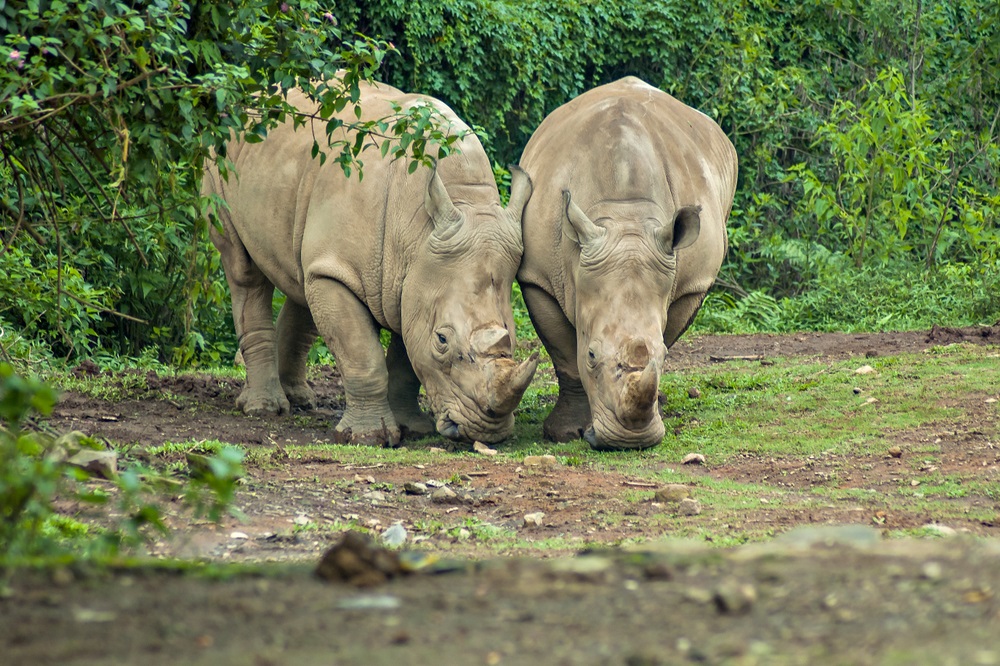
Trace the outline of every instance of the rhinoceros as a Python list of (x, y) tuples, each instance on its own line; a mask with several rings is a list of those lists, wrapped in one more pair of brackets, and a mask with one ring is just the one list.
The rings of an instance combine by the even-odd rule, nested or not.
[(667, 349), (691, 323), (724, 260), (727, 244), (726, 226), (738, 177), (736, 150), (718, 125), (705, 115), (635, 77), (627, 77), (582, 94), (549, 114), (531, 137), (519, 161), (535, 187), (523, 213), (524, 256), (517, 277), (532, 321), (553, 362), (559, 386), (558, 400), (544, 423), (545, 436), (560, 442), (582, 437), (596, 450), (650, 447), (662, 441), (664, 426), (658, 408), (659, 380)]
[[(274, 128), (261, 143), (231, 142), (226, 151), (237, 173), (224, 180), (214, 165), (207, 167), (202, 193), (218, 195), (226, 204), (217, 207), (222, 231), (212, 228), (212, 240), (220, 252), (231, 293), (235, 326), (248, 380), (236, 403), (248, 414), (269, 415), (288, 412), (291, 406), (312, 407), (316, 396), (306, 382), (306, 359), (318, 333), (333, 353), (345, 387), (346, 409), (336, 428), (339, 441), (396, 444), (404, 434), (425, 435), (436, 431), (451, 439), (498, 442), (512, 433), (514, 411), (535, 370), (537, 354), (517, 364), (511, 357), (516, 344), (510, 294), (523, 249), (519, 218), (532, 186), (522, 171), (513, 168), (512, 196), (503, 209), (490, 162), (479, 140), (471, 132), (460, 141), (458, 152), (408, 174), (408, 160), (379, 157), (378, 151), (363, 153), (363, 179), (345, 176), (337, 162), (322, 163), (311, 155), (314, 136), (324, 136), (325, 124), (295, 130), (291, 120)], [(361, 86), (362, 120), (391, 116), (393, 101), (405, 109), (417, 104), (431, 104), (457, 129), (468, 129), (449, 108), (437, 99), (402, 92), (382, 83)], [(318, 109), (301, 91), (291, 91), (288, 99), (306, 114)], [(274, 327), (271, 310), (275, 287), (287, 296)], [(418, 406), (418, 390), (423, 384), (434, 422)], [(379, 338), (381, 329), (391, 332), (385, 352)], [(346, 123), (355, 119), (349, 106), (341, 116)]]

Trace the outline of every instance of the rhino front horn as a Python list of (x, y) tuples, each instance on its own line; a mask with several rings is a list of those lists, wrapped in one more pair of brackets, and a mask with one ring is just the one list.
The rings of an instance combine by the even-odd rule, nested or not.
[(655, 363), (650, 362), (642, 371), (629, 372), (625, 377), (621, 395), (621, 419), (626, 424), (643, 424), (649, 421), (652, 417), (657, 395), (658, 385), (658, 373)]
[(489, 408), (495, 414), (509, 414), (517, 407), (523, 394), (529, 385), (538, 364), (538, 354), (536, 351), (527, 359), (518, 365), (507, 359), (500, 359), (496, 361), (497, 369), (490, 391)]

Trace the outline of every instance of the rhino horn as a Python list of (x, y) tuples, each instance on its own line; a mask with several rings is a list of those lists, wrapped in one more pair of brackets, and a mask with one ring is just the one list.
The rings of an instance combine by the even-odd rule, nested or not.
[(520, 220), (524, 208), (533, 191), (533, 185), (531, 180), (527, 173), (517, 165), (510, 165), (509, 169), (511, 173), (511, 192), (507, 207), (508, 211), (515, 215), (516, 219)]
[(509, 332), (506, 328), (500, 327), (490, 327), (475, 331), (471, 337), (471, 349), (477, 354), (491, 356), (510, 355), (512, 352), (512, 346)]
[(489, 409), (496, 414), (509, 414), (517, 407), (523, 394), (529, 385), (537, 366), (539, 357), (537, 351), (519, 365), (508, 359), (499, 359), (494, 362), (498, 364), (490, 390)]
[(643, 423), (652, 418), (658, 390), (658, 373), (655, 363), (650, 362), (643, 370), (631, 372), (626, 375), (621, 395), (621, 415), (623, 423)]
[(650, 350), (648, 344), (643, 340), (639, 338), (632, 338), (625, 344), (622, 359), (627, 367), (637, 369), (644, 368), (650, 363)]
[(569, 190), (563, 190), (563, 195), (566, 219), (569, 224), (564, 226), (564, 231), (581, 246), (587, 245), (596, 241), (603, 237), (607, 233), (605, 229), (596, 225), (572, 200)]
[(445, 241), (454, 236), (461, 227), (463, 220), (462, 214), (454, 205), (439, 175), (436, 164), (432, 170), (431, 175), (425, 195), (424, 206), (434, 225), (434, 235)]
[(700, 233), (700, 206), (685, 206), (677, 211), (672, 224), (665, 225), (656, 232), (657, 243), (664, 253), (672, 254), (677, 250), (690, 246), (696, 241)]

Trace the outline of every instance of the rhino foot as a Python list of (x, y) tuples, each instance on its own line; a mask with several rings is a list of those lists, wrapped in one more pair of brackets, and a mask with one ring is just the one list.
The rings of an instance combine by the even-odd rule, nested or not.
[(315, 409), (317, 402), (315, 392), (306, 384), (292, 386), (283, 384), (282, 386), (284, 393), (292, 407), (308, 410)]
[(344, 417), (336, 428), (334, 438), (337, 443), (345, 443), (392, 448), (398, 446), (402, 439), (400, 429), (393, 420), (388, 424), (385, 419), (380, 419), (380, 426), (373, 428), (358, 424), (354, 426), (347, 424), (348, 418)]
[(395, 414), (397, 422), (400, 427), (403, 438), (419, 439), (436, 433), (436, 428), (433, 420), (425, 414), (420, 412), (413, 414)]
[(581, 400), (568, 399), (561, 395), (552, 411), (543, 423), (543, 433), (546, 439), (557, 442), (566, 442), (581, 439), (591, 424), (591, 416), (588, 404), (585, 397)]
[(245, 388), (237, 400), (237, 405), (244, 413), (254, 416), (272, 416), (290, 413), (290, 403), (283, 392), (276, 393), (266, 390)]

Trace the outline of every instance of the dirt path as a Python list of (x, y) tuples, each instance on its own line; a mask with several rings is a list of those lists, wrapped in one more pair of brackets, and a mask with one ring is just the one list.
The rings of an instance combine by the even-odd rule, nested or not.
[[(725, 512), (710, 508), (687, 519), (689, 527), (738, 542), (743, 534), (788, 534), (785, 539), (732, 550), (706, 549), (707, 545), (658, 546), (678, 522), (676, 511), (648, 498), (657, 485), (632, 474), (613, 457), (606, 464), (578, 464), (565, 452), (557, 463), (518, 456), (454, 455), (443, 442), (423, 443), (385, 457), (373, 449), (368, 461), (349, 451), (339, 459), (313, 443), (333, 440), (330, 425), (340, 415), (343, 395), (335, 373), (314, 377), (320, 400), (319, 412), (282, 419), (248, 419), (232, 409), (240, 383), (203, 376), (159, 377), (153, 374), (107, 379), (134, 386), (131, 397), (111, 403), (69, 392), (49, 423), (56, 430), (80, 429), (122, 445), (140, 443), (128, 455), (142, 460), (149, 448), (171, 442), (222, 440), (248, 448), (247, 480), (236, 498), (247, 519), (216, 526), (173, 521), (179, 538), (153, 544), (153, 554), (227, 562), (295, 561), (301, 564), (265, 576), (216, 581), (167, 573), (62, 571), (19, 575), (0, 604), (0, 644), (9, 648), (0, 663), (203, 664), (496, 664), (849, 663), (1000, 664), (1000, 546), (970, 538), (1000, 536), (1000, 521), (980, 517), (1000, 508), (988, 495), (958, 495), (943, 534), (968, 534), (948, 540), (882, 541), (878, 529), (915, 529), (938, 521), (918, 502), (888, 511), (878, 496), (918, 471), (910, 460), (887, 456), (780, 459), (749, 455), (723, 465), (685, 466), (689, 478), (766, 485), (779, 478), (786, 505)], [(996, 345), (1000, 327), (882, 334), (819, 334), (699, 337), (673, 347), (668, 367), (679, 371), (738, 359), (763, 361), (802, 356), (825, 360), (891, 356), (959, 342)], [(447, 574), (409, 576), (372, 590), (319, 582), (308, 572), (346, 528), (364, 528), (376, 535), (397, 522), (407, 529), (407, 544), (433, 556), (474, 562)], [(947, 433), (911, 432), (908, 437), (941, 441), (936, 466), (1000, 483), (994, 407), (980, 397), (956, 399), (970, 420)], [(811, 487), (834, 474), (839, 488), (863, 493), (850, 502), (809, 503)], [(642, 552), (628, 556), (615, 549), (567, 559), (584, 546), (631, 544)], [(869, 526), (852, 532), (796, 532), (796, 527), (847, 523)], [(156, 453), (157, 465), (181, 464), (184, 453)], [(686, 451), (671, 451), (661, 469), (677, 467)], [(454, 490), (455, 497), (431, 499), (442, 485)], [(92, 375), (97, 367), (83, 365), (77, 372)], [(524, 516), (542, 512), (536, 525)]]

